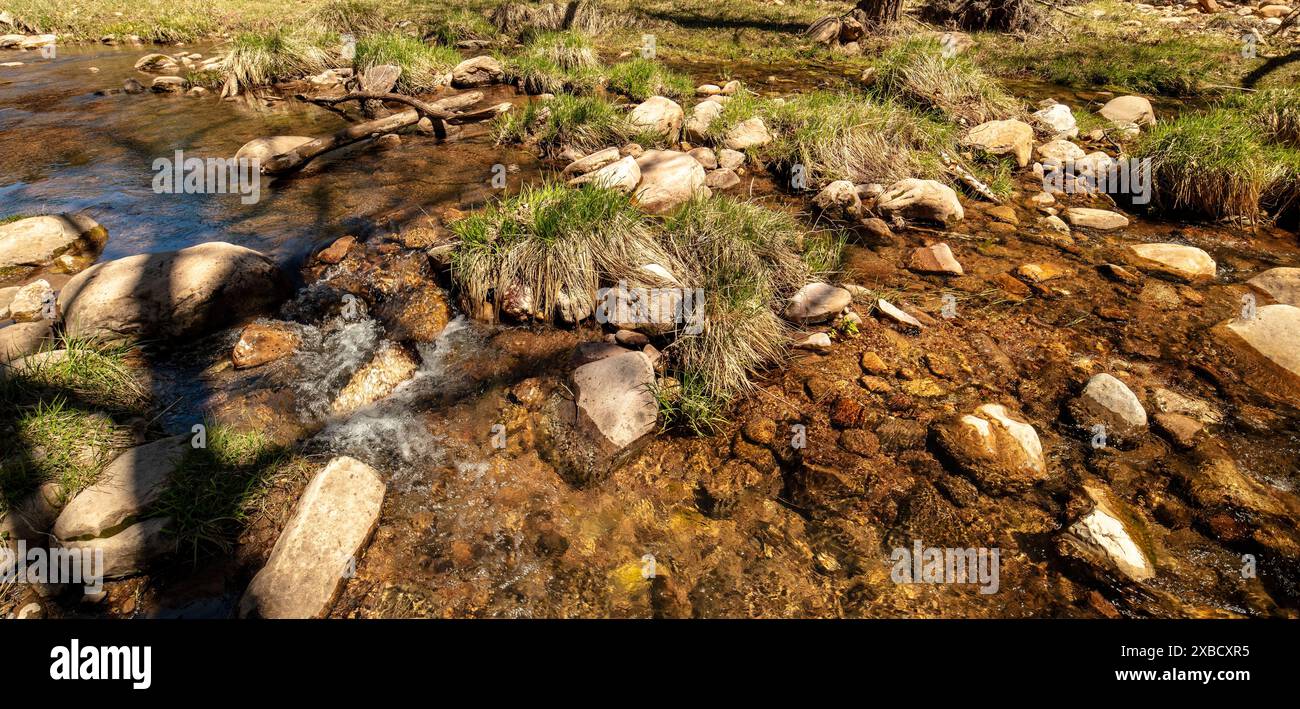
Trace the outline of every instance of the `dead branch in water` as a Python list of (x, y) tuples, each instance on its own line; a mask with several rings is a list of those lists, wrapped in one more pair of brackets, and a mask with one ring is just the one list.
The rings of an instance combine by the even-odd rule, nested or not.
[(394, 132), (416, 124), (423, 118), (430, 118), (436, 137), (443, 139), (447, 137), (446, 124), (455, 125), (489, 119), (509, 109), (511, 104), (504, 103), (474, 111), (461, 111), (483, 99), (482, 92), (467, 92), (428, 103), (412, 97), (388, 93), (353, 92), (338, 98), (310, 98), (300, 94), (295, 98), (339, 112), (336, 105), (352, 101), (387, 101), (404, 104), (412, 108), (377, 119), (351, 125), (331, 135), (319, 137), (288, 152), (277, 155), (261, 165), (261, 173), (274, 176), (296, 171), (321, 154), (367, 139)]
[(941, 152), (940, 156), (950, 173), (985, 199), (996, 204), (1002, 204), (1002, 200), (996, 196), (988, 186), (945, 152)]

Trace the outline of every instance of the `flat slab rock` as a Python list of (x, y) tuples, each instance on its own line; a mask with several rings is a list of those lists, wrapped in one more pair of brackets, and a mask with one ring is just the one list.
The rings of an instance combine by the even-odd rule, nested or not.
[(1123, 228), (1129, 226), (1129, 220), (1125, 215), (1107, 210), (1077, 207), (1065, 209), (1065, 219), (1073, 226), (1105, 231)]
[(1248, 283), (1251, 287), (1266, 294), (1276, 302), (1300, 307), (1300, 268), (1278, 267), (1266, 271), (1250, 279)]
[(1214, 332), (1219, 339), (1234, 347), (1245, 358), (1243, 378), (1250, 386), (1267, 395), (1284, 399), (1295, 405), (1300, 405), (1300, 308), (1284, 304), (1271, 304), (1259, 308), (1253, 320), (1230, 319), (1215, 327)]
[(1168, 274), (1192, 282), (1211, 280), (1217, 276), (1217, 265), (1207, 252), (1199, 248), (1177, 244), (1163, 243), (1129, 245), (1129, 250), (1136, 258), (1140, 267)]
[(240, 602), (240, 617), (285, 618), (319, 618), (327, 614), (378, 523), (385, 492), (385, 483), (370, 466), (350, 457), (340, 457), (333, 460), (313, 478), (302, 495), (293, 516), (278, 539), (266, 564), (253, 579)]
[(1143, 581), (1155, 575), (1154, 566), (1134, 540), (1133, 535), (1121, 519), (1121, 515), (1114, 511), (1099, 492), (1089, 488), (1085, 488), (1097, 505), (1071, 526), (1068, 532), (1097, 557), (1106, 560), (1120, 572), (1134, 581)]
[(658, 416), (658, 406), (650, 387), (655, 383), (653, 366), (648, 356), (641, 352), (627, 351), (581, 365), (572, 374), (576, 395), (579, 425), (607, 454), (617, 453), (654, 431)]
[(791, 299), (784, 311), (786, 319), (797, 322), (812, 323), (822, 322), (837, 315), (852, 303), (852, 296), (847, 290), (825, 283), (811, 283), (802, 287)]

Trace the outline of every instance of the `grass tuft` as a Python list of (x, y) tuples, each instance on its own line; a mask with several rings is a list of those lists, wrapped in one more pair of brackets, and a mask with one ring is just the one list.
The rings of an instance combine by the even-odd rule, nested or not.
[(378, 65), (396, 65), (402, 69), (395, 88), (400, 93), (412, 94), (431, 93), (442, 85), (447, 74), (463, 59), (455, 49), (441, 45), (428, 45), (413, 37), (396, 31), (365, 36), (357, 40), (354, 66), (358, 74)]
[(610, 67), (607, 88), (636, 101), (643, 101), (652, 96), (662, 96), (673, 99), (679, 102), (692, 96), (694, 92), (694, 86), (689, 76), (668, 70), (656, 61), (642, 58), (638, 58), (616, 64)]
[(244, 90), (265, 86), (279, 82), (298, 79), (321, 72), (335, 63), (334, 56), (321, 45), (325, 43), (325, 37), (294, 34), (279, 30), (264, 33), (252, 32), (242, 33), (233, 39), (225, 64), (229, 76), (235, 83), (235, 89)]
[(883, 53), (876, 65), (878, 73), (874, 89), (885, 96), (894, 97), (922, 108), (937, 111), (955, 121), (962, 121), (972, 126), (989, 121), (1018, 117), (1022, 112), (1018, 102), (1003, 90), (997, 82), (982, 71), (967, 56), (944, 57), (939, 41), (927, 38), (906, 40)]
[(551, 99), (531, 103), (523, 110), (506, 113), (496, 119), (494, 130), (498, 142), (520, 143), (534, 141), (544, 152), (555, 155), (567, 147), (573, 147), (586, 152), (619, 144), (633, 134), (625, 114), (607, 99), (596, 96), (573, 96), (561, 94)]

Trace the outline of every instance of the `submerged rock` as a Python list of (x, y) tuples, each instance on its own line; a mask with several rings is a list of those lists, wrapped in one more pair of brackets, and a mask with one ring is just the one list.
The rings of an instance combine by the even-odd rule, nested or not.
[(108, 240), (107, 231), (92, 219), (80, 214), (63, 213), (58, 215), (31, 217), (0, 225), (0, 268), (20, 266), (31, 267), (47, 265), (57, 257), (66, 253), (98, 255)]
[(578, 367), (572, 374), (580, 427), (604, 453), (612, 455), (620, 452), (654, 431), (658, 417), (658, 406), (651, 389), (655, 381), (653, 366), (648, 356), (643, 353), (630, 351), (605, 357)]
[(1048, 478), (1047, 465), (1039, 438), (1033, 426), (1013, 416), (1001, 404), (983, 404), (972, 413), (938, 425), (936, 439), (939, 445), (976, 484), (990, 493), (1002, 494), (1021, 491)]
[(1071, 402), (1071, 412), (1076, 422), (1085, 427), (1097, 424), (1104, 425), (1108, 441), (1122, 444), (1145, 432), (1148, 425), (1147, 414), (1138, 398), (1124, 382), (1107, 373), (1100, 373), (1091, 378), (1079, 396)]
[(287, 294), (287, 282), (275, 262), (254, 250), (222, 242), (208, 242), (176, 251), (137, 255), (98, 264), (72, 278), (59, 293), (58, 304), (64, 316), (65, 333), (71, 337), (135, 338), (180, 338), (200, 335), (273, 306)]
[(919, 247), (912, 252), (908, 267), (911, 270), (922, 273), (932, 273), (950, 275), (964, 275), (964, 271), (961, 265), (954, 256), (949, 246), (945, 243), (939, 243), (926, 247)]
[(304, 491), (291, 518), (278, 538), (267, 562), (250, 583), (240, 602), (239, 613), (241, 617), (318, 619), (327, 615), (347, 579), (353, 574), (363, 550), (377, 526), (386, 490), (386, 485), (374, 469), (351, 457), (340, 457), (333, 460), (313, 478)]
[(1134, 540), (1133, 533), (1122, 520), (1122, 515), (1118, 513), (1098, 490), (1086, 488), (1094, 503), (1094, 507), (1069, 527), (1067, 534), (1078, 546), (1083, 553), (1097, 563), (1111, 566), (1125, 576), (1134, 581), (1143, 581), (1155, 575), (1154, 566)]
[(289, 324), (283, 323), (268, 322), (251, 324), (243, 329), (237, 342), (232, 350), (232, 362), (237, 369), (255, 367), (287, 356), (297, 349), (301, 342), (301, 338)]
[(336, 416), (345, 416), (380, 400), (391, 394), (399, 385), (412, 377), (418, 368), (418, 362), (404, 347), (390, 342), (385, 342), (370, 361), (357, 370), (332, 402), (332, 413)]
[(1129, 245), (1129, 251), (1135, 256), (1140, 267), (1174, 276), (1186, 281), (1195, 282), (1213, 280), (1217, 274), (1216, 262), (1204, 251), (1195, 247), (1165, 243)]

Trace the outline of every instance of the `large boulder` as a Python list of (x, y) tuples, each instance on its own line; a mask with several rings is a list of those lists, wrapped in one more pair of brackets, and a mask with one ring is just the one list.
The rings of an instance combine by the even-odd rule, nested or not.
[(163, 493), (184, 455), (190, 437), (182, 435), (164, 439), (130, 449), (122, 453), (107, 466), (94, 484), (78, 493), (64, 508), (55, 523), (52, 533), (62, 542), (109, 536), (141, 515)]
[(267, 162), (275, 156), (289, 152), (315, 139), (312, 138), (300, 136), (271, 136), (252, 140), (243, 145), (235, 154), (236, 159), (256, 160), (260, 162)]
[(1184, 245), (1165, 243), (1148, 243), (1128, 246), (1130, 253), (1134, 256), (1138, 266), (1146, 270), (1163, 273), (1190, 282), (1199, 282), (1213, 280), (1217, 274), (1216, 264), (1212, 257), (1202, 249)]
[(499, 61), (493, 57), (484, 55), (464, 60), (455, 66), (451, 73), (451, 85), (456, 88), (468, 88), (482, 86), (500, 82), (504, 76), (504, 71)]
[(734, 150), (744, 150), (748, 148), (764, 145), (772, 141), (772, 137), (761, 117), (753, 117), (737, 124), (728, 131), (723, 140), (723, 147)]
[(1278, 267), (1262, 272), (1248, 281), (1248, 285), (1266, 295), (1276, 302), (1300, 307), (1300, 268), (1284, 267)]
[(976, 484), (989, 493), (998, 494), (1021, 491), (1047, 478), (1048, 471), (1041, 443), (1033, 426), (1013, 416), (1001, 404), (983, 404), (974, 411), (938, 425), (936, 439), (939, 445)]
[(600, 359), (578, 367), (572, 375), (576, 398), (579, 426), (604, 454), (613, 455), (627, 448), (655, 430), (658, 414), (657, 402), (651, 390), (655, 380), (653, 366), (648, 356), (642, 352), (629, 351)]
[(703, 167), (694, 158), (683, 152), (664, 150), (648, 150), (635, 160), (641, 174), (641, 181), (635, 192), (635, 198), (643, 210), (652, 213), (664, 213), (689, 200), (703, 189), (706, 177)]
[(180, 338), (204, 334), (277, 304), (289, 290), (280, 268), (270, 259), (257, 251), (223, 242), (210, 242), (171, 252), (142, 254), (95, 265), (72, 278), (60, 292), (58, 304), (64, 318), (65, 335), (76, 337), (102, 337), (107, 339), (144, 338)]
[(1130, 95), (1115, 98), (1108, 102), (1100, 109), (1099, 113), (1115, 125), (1121, 127), (1150, 125), (1156, 122), (1154, 111), (1149, 100), (1143, 97)]
[(908, 219), (936, 222), (945, 225), (952, 225), (964, 219), (964, 211), (955, 191), (946, 185), (937, 181), (908, 178), (899, 181), (890, 186), (877, 200), (876, 209), (886, 214), (895, 214)]
[(806, 284), (791, 298), (784, 311), (785, 319), (801, 323), (817, 323), (832, 319), (852, 303), (852, 295), (845, 289), (819, 282)]
[(1027, 165), (1032, 153), (1034, 142), (1034, 135), (1032, 127), (1021, 121), (1012, 119), (990, 121), (976, 126), (968, 132), (963, 142), (969, 146), (977, 148), (993, 155), (1012, 155), (1021, 168)]
[(250, 583), (239, 604), (240, 617), (305, 619), (325, 617), (345, 583), (355, 569), (360, 555), (377, 525), (386, 489), (385, 483), (371, 466), (349, 457), (340, 457), (333, 460), (313, 478), (299, 499), (295, 512), (276, 542), (267, 562)]
[(1300, 407), (1300, 308), (1284, 304), (1271, 304), (1258, 308), (1253, 319), (1246, 320), (1235, 318), (1219, 324), (1213, 330), (1217, 338), (1234, 348), (1242, 359), (1241, 375), (1246, 383), (1267, 396), (1289, 402)]
[(679, 137), (684, 118), (684, 112), (680, 105), (670, 99), (660, 96), (652, 96), (634, 108), (629, 114), (629, 122), (635, 127), (655, 133), (666, 137), (669, 142), (675, 142)]
[(1091, 378), (1079, 396), (1070, 403), (1071, 415), (1079, 425), (1089, 428), (1097, 424), (1104, 425), (1108, 442), (1119, 444), (1127, 443), (1146, 431), (1148, 424), (1147, 414), (1138, 398), (1124, 382), (1107, 373), (1100, 373)]
[(108, 239), (107, 231), (92, 219), (82, 214), (63, 214), (31, 217), (0, 225), (0, 269), (17, 266), (30, 267), (46, 265), (65, 253), (98, 255)]

